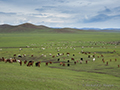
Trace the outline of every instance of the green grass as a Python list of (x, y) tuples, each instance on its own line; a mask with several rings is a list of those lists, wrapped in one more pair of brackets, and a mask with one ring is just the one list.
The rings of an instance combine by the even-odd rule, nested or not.
[(1, 62), (0, 64), (0, 68), (4, 68), (0, 71), (1, 72), (0, 77), (1, 90), (11, 90), (15, 89), (22, 90), (20, 89), (24, 90), (28, 89), (33, 90), (40, 90), (38, 89), (45, 90), (64, 90), (62, 89), (69, 90), (80, 90), (78, 89), (87, 90), (96, 90), (94, 89), (103, 90), (116, 90), (120, 88), (119, 84), (120, 80), (120, 78), (119, 77), (115, 77), (111, 75), (103, 74), (91, 73), (74, 71), (63, 69), (49, 68), (49, 67), (42, 64), (40, 68), (38, 67), (27, 67), (23, 65), (24, 66), (19, 66), (18, 63), (11, 64), (7, 64), (7, 65)]
[[(0, 62), (0, 89), (3, 90), (119, 90), (120, 88), (120, 74), (119, 70), (118, 65), (120, 65), (120, 45), (119, 43), (120, 33), (95, 32), (79, 31), (81, 32), (75, 33), (64, 34), (62, 33), (29, 33), (6, 33), (0, 34), (0, 58), (2, 57), (9, 58), (13, 58), (13, 54), (26, 54), (26, 57), (20, 58), (18, 58), (16, 55), (16, 59), (20, 59), (23, 61), (25, 60), (29, 61), (30, 60), (34, 60), (35, 62), (40, 61), (42, 62), (40, 67), (35, 67), (35, 63), (33, 67), (28, 67), (25, 65), (20, 66), (19, 63), (10, 63)], [(74, 56), (75, 60), (76, 61), (80, 61), (80, 58), (84, 58), (83, 64), (77, 63), (75, 66), (74, 61), (71, 61)], [(56, 60), (60, 57), (60, 62), (66, 62), (66, 66), (60, 66), (58, 61)], [(88, 58), (88, 55), (94, 55), (94, 52), (96, 52), (95, 57), (96, 59), (94, 63), (92, 60), (94, 58)], [(64, 55), (53, 58), (49, 54), (55, 55), (56, 57), (57, 53), (64, 53)], [(44, 62), (51, 61), (54, 63), (47, 66), (46, 66)], [(82, 54), (81, 51), (87, 52), (91, 52), (91, 54)], [(67, 66), (67, 60), (70, 60), (70, 65), (70, 67)], [(65, 55), (68, 52), (70, 52), (70, 56)], [(104, 57), (105, 63), (101, 62)], [(40, 56), (43, 54), (47, 56), (48, 57)], [(85, 63), (86, 60), (88, 60), (88, 64)], [(108, 66), (105, 65), (108, 60)], [(20, 51), (19, 48), (20, 48), (24, 49)], [(111, 44), (108, 42), (111, 42), (115, 44)], [(29, 48), (25, 47), (29, 45)], [(43, 51), (42, 48), (46, 48)], [(105, 56), (101, 57), (101, 54)], [(32, 58), (31, 55), (35, 55)], [(97, 58), (97, 56), (100, 56), (100, 58)], [(117, 52), (112, 52), (115, 50)], [(75, 56), (71, 55), (75, 54)], [(112, 59), (111, 63), (110, 59)], [(117, 59), (116, 63), (115, 59)]]

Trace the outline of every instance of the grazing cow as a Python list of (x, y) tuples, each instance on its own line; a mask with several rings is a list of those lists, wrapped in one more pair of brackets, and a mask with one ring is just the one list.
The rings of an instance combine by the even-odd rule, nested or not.
[(93, 58), (93, 61), (95, 61), (95, 58)]
[(83, 61), (83, 58), (80, 59)]
[(63, 63), (63, 66), (65, 66), (65, 63)]
[(95, 57), (95, 55), (92, 56)]
[(98, 56), (97, 56), (98, 58), (100, 57)]
[(118, 65), (118, 69), (120, 66), (120, 65)]
[(70, 62), (70, 60), (66, 61), (69, 62)]
[(8, 63), (6, 62), (12, 63), (12, 59), (10, 58), (11, 59), (8, 59), (4, 62)]
[(27, 60), (25, 60), (24, 63), (25, 65), (27, 62)]
[(117, 61), (117, 59), (114, 60)]
[(70, 66), (70, 64), (67, 64), (67, 66)]
[(23, 48), (19, 48), (20, 52), (22, 49)]
[(71, 60), (74, 60), (74, 58), (71, 58)]
[(21, 60), (17, 60), (17, 63), (18, 61), (21, 67), (22, 65), (22, 61)]
[(41, 61), (40, 63), (40, 61), (35, 63), (36, 67), (38, 66), (39, 68), (40, 66)]
[(108, 62), (106, 62), (106, 65), (108, 65)]
[(106, 60), (102, 59), (103, 63), (105, 63), (105, 61)]
[(20, 62), (20, 66), (22, 66), (22, 61), (20, 60), (19, 64)]
[(34, 61), (29, 61), (27, 65), (28, 66), (33, 66)]
[(18, 62), (17, 61), (15, 58), (11, 60), (14, 62)]
[(104, 60), (103, 58), (102, 61)]
[(58, 62), (60, 59), (61, 58), (58, 58)]
[(30, 56), (33, 57), (33, 55)]
[(105, 63), (105, 60), (103, 60), (103, 63)]
[(46, 65), (48, 65), (48, 62), (46, 62)]
[(69, 54), (66, 55), (69, 57)]
[(15, 56), (16, 56), (16, 54), (12, 55)]
[(88, 55), (88, 58), (90, 58), (90, 55)]
[(110, 63), (112, 61), (110, 58)]
[(75, 56), (75, 54), (72, 55)]
[(96, 52), (93, 53), (96, 54)]
[(71, 53), (66, 53), (67, 55)]
[(60, 53), (58, 53), (58, 56), (60, 56)]
[(64, 63), (60, 62), (60, 66), (61, 65)]
[(18, 57), (22, 58), (21, 54), (20, 56), (19, 54)]
[(87, 59), (86, 61), (86, 65), (88, 63)]
[(50, 53), (49, 55), (51, 56), (53, 54)]
[(49, 63), (52, 64), (51, 60)]
[(82, 60), (80, 60), (80, 64), (82, 64)]
[(104, 57), (102, 54), (101, 57)]
[(0, 57), (0, 61), (6, 61), (3, 56), (1, 59)]
[(54, 55), (51, 57), (54, 58), (56, 56)]
[(23, 57), (26, 57), (26, 54), (23, 54)]
[(73, 63), (76, 64), (76, 62)]

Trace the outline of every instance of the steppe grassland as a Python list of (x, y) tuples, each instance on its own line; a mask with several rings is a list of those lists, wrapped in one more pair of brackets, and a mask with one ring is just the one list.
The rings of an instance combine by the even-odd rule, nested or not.
[[(23, 58), (22, 57), (23, 62), (24, 60), (28, 60), (41, 61), (41, 67), (35, 67), (35, 65), (32, 67), (28, 67), (25, 65), (19, 66), (19, 64), (18, 63), (14, 63), (10, 64), (8, 63), (0, 62), (0, 73), (1, 71), (0, 77), (0, 81), (1, 87), (0, 87), (2, 90), (15, 89), (22, 90), (20, 89), (27, 90), (25, 89), (36, 90), (40, 90), (38, 89), (45, 90), (64, 90), (62, 89), (69, 90), (81, 90), (79, 89), (86, 90), (116, 90), (120, 89), (119, 83), (120, 81), (120, 71), (119, 73), (120, 68), (117, 67), (118, 64), (120, 64), (120, 47), (119, 43), (117, 46), (116, 42), (118, 42), (120, 37), (119, 33), (96, 32), (89, 32), (83, 31), (85, 32), (81, 32), (72, 34), (43, 33), (39, 34), (33, 33), (22, 33), (0, 34), (0, 58), (2, 57), (9, 58), (13, 58), (13, 54), (26, 54), (27, 56)], [(88, 64), (86, 64), (83, 60), (83, 64), (77, 63), (75, 66), (72, 60), (70, 63), (70, 67), (66, 66), (64, 67), (59, 65), (59, 63), (55, 63), (53, 62), (57, 62), (57, 59), (60, 58), (60, 61), (65, 61), (69, 60), (73, 57), (72, 54), (76, 54), (75, 55), (74, 57), (76, 61), (80, 60), (81, 56), (85, 60), (89, 60)], [(96, 56), (100, 56), (102, 54), (104, 55), (104, 59), (110, 63), (107, 67), (102, 61), (102, 57), (98, 58), (93, 63), (92, 58), (88, 58), (87, 55), (81, 53), (81, 51), (89, 52), (90, 51), (92, 56), (96, 51)], [(56, 57), (52, 59), (52, 56), (49, 56), (49, 52), (53, 55), (57, 55), (57, 53), (65, 53), (65, 55)], [(47, 66), (44, 63), (48, 61), (54, 61), (52, 62), (54, 63)], [(114, 42), (114, 44), (107, 44), (107, 42)], [(70, 52), (70, 56), (66, 55), (67, 52)], [(41, 57), (42, 54), (46, 55), (46, 57)], [(117, 51), (113, 53), (109, 53), (114, 51), (114, 50)], [(115, 57), (117, 60), (117, 62), (115, 62)], [(41, 49), (45, 47), (45, 50)], [(32, 58), (31, 55), (35, 55)], [(22, 59), (20, 58), (16, 57), (17, 59)], [(112, 59), (112, 62), (110, 62), (110, 59)], [(21, 48), (24, 50), (19, 50)], [(25, 47), (30, 46), (27, 48)]]

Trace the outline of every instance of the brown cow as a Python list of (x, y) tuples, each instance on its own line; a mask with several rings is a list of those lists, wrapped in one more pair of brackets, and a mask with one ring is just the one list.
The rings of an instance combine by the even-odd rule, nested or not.
[(17, 63), (18, 61), (21, 67), (22, 65), (22, 61), (21, 60), (17, 60)]
[(66, 53), (67, 55), (71, 53)]
[(16, 56), (16, 54), (12, 55), (15, 56)]
[(41, 61), (40, 63), (40, 61), (35, 63), (36, 67), (38, 66), (39, 68), (40, 66)]
[(6, 62), (12, 63), (13, 62), (12, 59), (8, 59), (4, 62), (8, 63)]
[(22, 66), (22, 61), (20, 60), (19, 64), (20, 62), (20, 66)]
[(24, 63), (25, 65), (27, 62), (27, 60), (25, 60)]
[(49, 63), (52, 64), (51, 60)]
[(54, 55), (51, 57), (54, 58), (56, 56)]
[(17, 60), (15, 59), (11, 60), (14, 62), (17, 62)]
[(74, 60), (74, 58), (71, 58), (71, 60)]
[(106, 62), (106, 65), (108, 65), (108, 62)]
[(4, 57), (2, 57), (2, 59), (0, 61), (6, 61)]
[(46, 62), (46, 65), (48, 65), (48, 62)]
[(104, 57), (102, 54), (101, 57)]
[(60, 66), (61, 65), (64, 63), (60, 62)]
[(88, 63), (87, 59), (86, 61), (86, 65)]
[(110, 58), (110, 63), (112, 61)]
[(90, 58), (90, 55), (88, 55), (88, 58)]
[(29, 61), (27, 65), (28, 66), (33, 66), (34, 61)]
[(76, 64), (76, 62), (73, 63)]
[(65, 66), (65, 63), (63, 63), (63, 66)]

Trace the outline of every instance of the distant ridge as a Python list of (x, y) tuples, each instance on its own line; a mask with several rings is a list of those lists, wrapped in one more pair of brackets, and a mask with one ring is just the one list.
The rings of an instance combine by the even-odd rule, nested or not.
[(36, 25), (29, 23), (24, 23), (22, 24), (13, 26), (13, 25), (6, 24), (0, 25), (0, 33), (12, 33), (16, 32), (14, 33), (22, 32), (31, 33), (29, 32), (33, 33), (31, 32), (40, 33), (45, 32), (60, 33), (75, 33), (79, 31), (96, 31), (109, 32), (120, 31), (120, 29), (116, 29), (112, 28), (110, 29), (106, 29), (92, 28), (52, 28), (42, 25)]
[(16, 25), (14, 26), (6, 24), (0, 25), (0, 33), (11, 33), (15, 32), (16, 33), (22, 32), (31, 33), (29, 32), (34, 33), (32, 32), (37, 33), (49, 32), (50, 34), (50, 32), (55, 33), (74, 33), (78, 30), (77, 29), (67, 28), (63, 28), (59, 29), (55, 28), (51, 28), (43, 25), (36, 25), (29, 23), (23, 23), (25, 24)]
[(37, 26), (29, 23), (26, 23), (18, 25), (18, 27), (22, 27), (31, 28), (36, 28)]
[(29, 23), (25, 23), (23, 24), (18, 25), (16, 26), (20, 27), (33, 28), (50, 28), (48, 27), (43, 25), (39, 25), (39, 26)]

